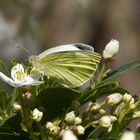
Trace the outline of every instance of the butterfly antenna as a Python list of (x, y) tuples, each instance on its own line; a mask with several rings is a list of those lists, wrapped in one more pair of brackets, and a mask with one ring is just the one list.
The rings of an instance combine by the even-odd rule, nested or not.
[(31, 56), (31, 54), (26, 48), (19, 44), (18, 45), (17, 43), (16, 48), (20, 48), (26, 52), (27, 54)]
[[(16, 42), (16, 43), (15, 47), (18, 48), (19, 48), (23, 50), (29, 55), (31, 56), (32, 54), (28, 51), (30, 50), (28, 50), (19, 43)], [(14, 41), (12, 40), (11, 40), (12, 42)]]

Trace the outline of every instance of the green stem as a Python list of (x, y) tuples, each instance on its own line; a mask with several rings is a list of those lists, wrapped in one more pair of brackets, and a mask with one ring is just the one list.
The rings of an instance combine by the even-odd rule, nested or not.
[(108, 61), (105, 61), (103, 64), (101, 71), (97, 80), (97, 83), (96, 84), (100, 83), (102, 80), (107, 66)]
[(46, 137), (46, 136), (40, 122), (36, 122), (37, 125), (41, 135), (42, 140), (47, 140)]
[(32, 120), (30, 120), (30, 115), (31, 115), (30, 111), (30, 107), (27, 107), (25, 99), (23, 99), (22, 93), (20, 89), (17, 90), (19, 90), (19, 94), (22, 108), (22, 113), (23, 121), (26, 127), (27, 131), (29, 134), (31, 139), (34, 140), (38, 140), (38, 138), (33, 134), (32, 125)]

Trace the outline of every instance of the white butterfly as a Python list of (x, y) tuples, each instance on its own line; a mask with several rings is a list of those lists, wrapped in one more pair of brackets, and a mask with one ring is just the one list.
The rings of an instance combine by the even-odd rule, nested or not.
[(29, 59), (33, 66), (33, 69), (39, 70), (41, 72), (45, 75), (54, 80), (60, 83), (69, 87), (77, 87), (82, 85), (88, 81), (90, 79), (94, 77), (98, 64), (100, 61), (101, 57), (99, 53), (94, 52), (94, 48), (91, 46), (84, 44), (78, 43), (76, 44), (71, 44), (59, 46), (49, 49), (43, 52), (37, 56), (31, 56)]

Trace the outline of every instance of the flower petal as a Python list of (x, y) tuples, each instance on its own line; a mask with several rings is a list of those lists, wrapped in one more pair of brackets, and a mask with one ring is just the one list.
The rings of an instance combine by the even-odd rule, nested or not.
[(11, 76), (13, 80), (17, 83), (23, 83), (25, 81), (27, 74), (27, 72), (26, 74), (22, 65), (18, 63), (18, 64), (14, 66), (11, 70)]
[(20, 86), (29, 85), (39, 85), (44, 83), (44, 81), (41, 81), (35, 80), (31, 77), (28, 75), (27, 74), (26, 81), (20, 84)]
[(1, 72), (0, 73), (0, 79), (1, 79), (5, 82), (11, 85), (11, 86), (15, 86), (14, 81), (10, 78), (5, 75)]

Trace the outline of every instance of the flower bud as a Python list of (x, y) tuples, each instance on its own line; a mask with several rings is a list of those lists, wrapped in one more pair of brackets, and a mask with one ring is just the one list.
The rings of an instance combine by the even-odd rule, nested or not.
[(100, 118), (99, 121), (99, 125), (102, 127), (109, 128), (111, 125), (111, 118), (108, 116), (104, 116)]
[(27, 91), (24, 95), (23, 93), (24, 98), (29, 99), (27, 100), (31, 99), (32, 94), (30, 93), (32, 92)]
[(136, 118), (140, 118), (140, 111), (135, 111), (133, 115), (134, 120)]
[(103, 109), (100, 109), (99, 112), (99, 114), (103, 115), (104, 114), (107, 112)]
[(85, 130), (85, 128), (83, 126), (79, 125), (77, 127), (76, 125), (77, 134), (82, 135), (84, 134)]
[(111, 122), (114, 122), (118, 119), (114, 116), (110, 116), (111, 120)]
[(50, 128), (50, 133), (54, 135), (58, 135), (60, 131), (60, 127), (59, 126), (55, 126), (55, 125)]
[(134, 97), (133, 99), (132, 95), (125, 93), (123, 97), (123, 102), (127, 104), (133, 104), (134, 102)]
[(75, 119), (76, 117), (74, 113), (74, 111), (70, 111), (72, 112), (67, 113), (65, 117), (65, 119), (66, 123), (70, 124), (74, 124), (75, 123)]
[(130, 131), (126, 131), (122, 136), (120, 140), (136, 140), (135, 135), (134, 133)]
[(13, 111), (16, 112), (20, 111), (22, 109), (21, 105), (17, 104), (19, 103), (14, 103), (13, 106)]
[(52, 122), (47, 122), (46, 127), (49, 131), (53, 126), (54, 126)]
[(130, 104), (129, 108), (132, 110), (136, 109), (136, 105), (133, 103), (134, 104)]
[(43, 115), (43, 112), (40, 111), (36, 108), (35, 108), (32, 113), (33, 120), (34, 120), (38, 122), (42, 119)]
[(89, 102), (88, 103), (86, 107), (86, 112), (90, 111), (90, 109), (93, 104), (91, 101)]
[(123, 96), (119, 93), (115, 93), (110, 95), (106, 98), (106, 104), (110, 105), (114, 105), (119, 103), (122, 99)]
[(119, 104), (115, 110), (114, 114), (118, 116), (122, 111), (126, 105), (123, 101), (122, 103)]
[(115, 59), (119, 49), (119, 42), (116, 40), (112, 39), (106, 46), (103, 52), (103, 58), (107, 60), (114, 60)]
[(100, 104), (98, 103), (96, 103), (92, 105), (91, 106), (90, 110), (91, 112), (95, 112), (100, 108)]
[(62, 140), (78, 140), (78, 139), (71, 130), (65, 130), (62, 136)]
[(75, 122), (76, 126), (77, 124), (81, 124), (81, 120), (82, 121), (80, 117), (76, 117), (75, 120)]

